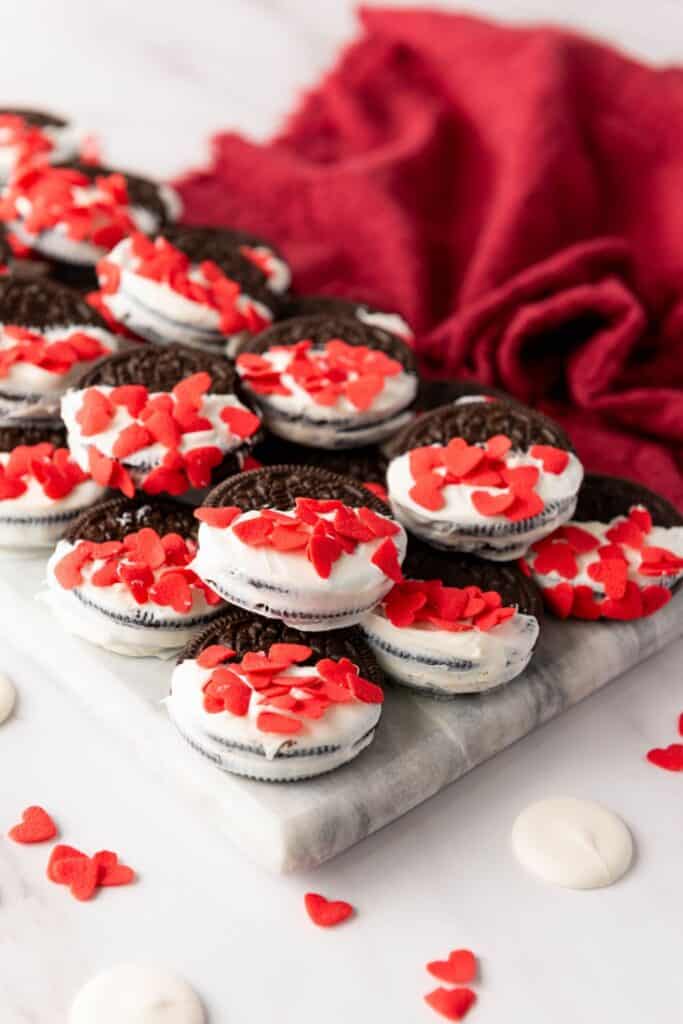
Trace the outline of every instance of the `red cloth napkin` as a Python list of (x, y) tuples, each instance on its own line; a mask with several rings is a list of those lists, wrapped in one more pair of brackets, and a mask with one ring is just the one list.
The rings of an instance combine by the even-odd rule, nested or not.
[(638, 478), (683, 505), (683, 70), (648, 68), (592, 41), (552, 28), (507, 28), (467, 17), (424, 11), (370, 9), (361, 12), (364, 35), (344, 53), (337, 67), (303, 102), (282, 133), (266, 145), (256, 145), (232, 133), (215, 137), (210, 169), (188, 175), (179, 183), (189, 222), (234, 225), (271, 237), (292, 261), (297, 289), (361, 297), (402, 313), (416, 327), (423, 363), (436, 372), (479, 377), (549, 411), (567, 427), (587, 468)]

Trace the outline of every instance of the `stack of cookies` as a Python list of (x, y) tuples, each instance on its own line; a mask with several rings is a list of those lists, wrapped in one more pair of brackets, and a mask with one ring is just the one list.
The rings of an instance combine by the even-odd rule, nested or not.
[(169, 188), (127, 173), (77, 161), (67, 124), (36, 111), (0, 112), (0, 220), (5, 226), (0, 302), (0, 546), (48, 552), (46, 600), (64, 629), (123, 656), (178, 656), (166, 709), (183, 738), (220, 768), (257, 779), (292, 782), (338, 768), (371, 744), (380, 718), (385, 681), (443, 701), (507, 684), (523, 671), (535, 652), (545, 607), (561, 618), (628, 620), (651, 614), (668, 602), (683, 573), (683, 520), (667, 502), (635, 483), (587, 475), (560, 426), (502, 392), (468, 381), (429, 382), (421, 379), (409, 327), (400, 316), (348, 298), (294, 295), (287, 261), (270, 242), (235, 230), (179, 226), (180, 203)]

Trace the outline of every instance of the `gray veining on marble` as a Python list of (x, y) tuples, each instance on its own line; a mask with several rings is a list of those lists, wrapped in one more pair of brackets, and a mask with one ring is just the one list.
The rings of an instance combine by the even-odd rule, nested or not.
[(180, 740), (165, 714), (161, 701), (167, 692), (171, 663), (147, 659), (129, 659), (110, 654), (62, 633), (47, 609), (34, 599), (43, 577), (43, 560), (4, 558), (0, 569), (0, 593), (17, 643), (23, 643), (89, 708), (148, 770), (161, 774), (202, 815), (254, 860), (270, 869), (285, 872), (314, 866), (331, 858), (429, 798), (451, 782), (596, 690), (683, 633), (683, 592), (653, 618), (624, 624), (546, 623), (536, 655), (525, 673), (511, 684), (482, 696), (463, 696), (452, 702), (433, 701), (390, 687), (375, 743), (350, 765), (319, 779), (294, 784), (265, 784), (224, 775), (193, 752)]

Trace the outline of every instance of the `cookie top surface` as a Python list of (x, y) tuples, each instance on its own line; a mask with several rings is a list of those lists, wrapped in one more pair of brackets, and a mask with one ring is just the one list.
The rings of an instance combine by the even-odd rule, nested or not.
[(266, 247), (281, 258), (269, 243), (251, 235), (233, 230), (179, 225), (168, 225), (163, 232), (163, 237), (188, 257), (192, 263), (200, 263), (205, 260), (213, 261), (226, 276), (240, 285), (243, 292), (275, 313), (279, 312), (279, 299), (268, 285), (268, 279), (264, 271), (242, 253), (242, 247)]
[(191, 375), (205, 370), (211, 377), (210, 393), (231, 394), (235, 391), (236, 376), (232, 365), (224, 356), (176, 345), (167, 345), (162, 348), (149, 345), (137, 345), (129, 348), (103, 360), (82, 375), (77, 386), (83, 388), (100, 385), (115, 387), (126, 384), (143, 384), (151, 391), (170, 392), (178, 382)]
[(531, 615), (540, 621), (543, 616), (543, 602), (541, 594), (535, 583), (520, 570), (514, 562), (492, 562), (462, 552), (438, 551), (411, 537), (409, 543), (407, 555), (402, 567), (406, 579), (424, 580), (439, 579), (447, 586), (461, 589), (468, 586), (477, 586), (483, 591), (495, 591), (501, 595), (504, 605), (517, 605), (521, 613)]
[(111, 540), (122, 540), (127, 535), (143, 528), (151, 528), (159, 534), (176, 533), (186, 539), (196, 539), (198, 526), (191, 506), (157, 498), (140, 498), (136, 499), (114, 498), (99, 502), (81, 514), (70, 526), (63, 538), (73, 543), (79, 540), (88, 540), (99, 543)]
[(8, 452), (21, 445), (31, 446), (45, 442), (53, 444), (57, 448), (66, 448), (66, 428), (59, 417), (40, 414), (25, 414), (18, 416), (14, 415), (0, 418), (0, 451)]
[(66, 127), (68, 123), (65, 119), (50, 112), (30, 108), (18, 107), (0, 107), (0, 117), (7, 115), (19, 117), (23, 119), (27, 124), (38, 127), (52, 127), (59, 128)]
[(639, 483), (622, 478), (593, 474), (586, 474), (580, 491), (576, 510), (572, 518), (573, 521), (584, 522), (596, 521), (606, 523), (619, 516), (626, 515), (631, 507), (641, 505), (649, 511), (654, 525), (665, 527), (676, 527), (683, 526), (683, 517), (672, 504), (652, 490)]
[(457, 437), (463, 438), (470, 445), (484, 442), (497, 435), (505, 435), (511, 440), (513, 448), (524, 450), (536, 444), (551, 446), (573, 452), (570, 441), (558, 424), (542, 414), (515, 402), (497, 400), (492, 402), (476, 402), (457, 405), (452, 404), (441, 406), (419, 417), (406, 427), (386, 446), (388, 457), (392, 459), (416, 448), (437, 444), (446, 446), (450, 440)]
[(361, 482), (319, 467), (299, 465), (278, 465), (245, 472), (231, 477), (213, 489), (206, 498), (204, 505), (214, 507), (234, 506), (246, 511), (269, 507), (283, 511), (294, 509), (297, 498), (311, 498), (321, 500), (339, 500), (349, 507), (367, 507), (386, 517), (387, 511), (386, 505), (366, 489)]
[[(384, 484), (386, 472), (387, 460), (379, 446), (369, 445), (357, 448), (325, 451), (324, 460), (325, 468), (332, 472), (348, 476), (358, 481)], [(255, 457), (268, 465), (280, 465), (290, 464), (310, 466), (319, 456), (315, 449), (269, 434), (264, 441), (254, 450)]]
[(106, 322), (80, 293), (42, 277), (37, 279), (11, 277), (0, 278), (0, 323), (32, 328), (46, 328), (71, 325), (90, 326), (108, 330)]
[(286, 625), (279, 620), (262, 617), (233, 606), (230, 606), (203, 631), (191, 640), (179, 655), (178, 662), (196, 658), (206, 647), (217, 644), (225, 645), (235, 651), (238, 661), (249, 652), (267, 651), (274, 643), (287, 643), (302, 644), (311, 648), (313, 653), (301, 666), (312, 665), (323, 658), (340, 659), (344, 657), (349, 658), (358, 668), (361, 676), (379, 685), (383, 684), (383, 675), (358, 627), (320, 632), (303, 632)]
[(416, 404), (417, 409), (421, 412), (426, 412), (436, 408), (456, 402), (460, 399), (482, 395), (492, 398), (514, 403), (517, 403), (513, 396), (501, 389), (485, 385), (471, 379), (451, 380), (433, 379), (421, 379)]
[(396, 335), (364, 324), (353, 317), (321, 314), (293, 318), (281, 321), (247, 341), (240, 349), (240, 353), (252, 353), (261, 354), (276, 346), (287, 346), (303, 340), (311, 340), (316, 347), (328, 341), (339, 339), (353, 346), (363, 346), (380, 351), (399, 362), (407, 373), (417, 373), (414, 352)]
[(368, 323), (377, 329), (404, 339), (413, 337), (413, 333), (409, 326), (399, 314), (393, 313), (360, 299), (315, 294), (290, 296), (284, 301), (281, 316), (288, 319), (314, 315), (352, 317)]

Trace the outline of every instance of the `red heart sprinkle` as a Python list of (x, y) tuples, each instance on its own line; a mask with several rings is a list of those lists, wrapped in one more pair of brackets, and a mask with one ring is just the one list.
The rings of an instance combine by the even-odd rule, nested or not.
[(235, 651), (228, 647), (221, 644), (208, 645), (197, 657), (197, 663), (204, 668), (212, 668), (223, 662), (231, 659), (235, 655)]
[(112, 450), (113, 454), (116, 458), (123, 458), (140, 450), (152, 444), (153, 440), (152, 436), (148, 430), (140, 424), (136, 423), (132, 423), (121, 431), (115, 442)]
[(648, 761), (656, 766), (668, 771), (675, 772), (679, 772), (683, 771), (683, 744), (676, 743), (671, 745), (666, 748), (656, 748), (649, 751), (646, 756)]
[(371, 563), (374, 565), (390, 579), (395, 583), (399, 583), (403, 581), (403, 575), (398, 555), (398, 550), (395, 544), (391, 539), (387, 538), (378, 546), (371, 559)]
[(644, 588), (641, 592), (641, 596), (643, 604), (643, 615), (648, 616), (652, 614), (667, 604), (668, 604), (672, 596), (671, 592), (667, 587), (661, 586), (653, 585)]
[(571, 585), (567, 583), (560, 583), (554, 587), (542, 589), (543, 597), (553, 613), (562, 619), (566, 618), (571, 614), (574, 598), (574, 591)]
[(203, 396), (208, 392), (212, 382), (211, 376), (207, 372), (201, 371), (180, 381), (173, 389), (173, 394), (178, 401), (191, 406), (196, 409), (201, 406)]
[(124, 405), (132, 417), (137, 418), (147, 403), (149, 397), (147, 388), (142, 385), (133, 385), (122, 385), (115, 388), (110, 392), (110, 399), (116, 405)]
[(471, 501), (475, 508), (481, 515), (488, 516), (492, 516), (501, 515), (512, 506), (516, 499), (514, 494), (510, 492), (506, 492), (498, 495), (491, 494), (485, 491), (474, 491), (471, 496)]
[(106, 395), (95, 388), (89, 388), (84, 393), (81, 407), (75, 417), (81, 428), (81, 432), (84, 437), (93, 436), (107, 429), (113, 417), (115, 411), (112, 403)]
[(450, 952), (447, 961), (433, 961), (427, 964), (427, 970), (434, 976), (440, 980), (452, 984), (467, 984), (475, 980), (477, 972), (477, 958), (469, 949), (458, 949)]
[(88, 901), (94, 894), (98, 885), (99, 866), (94, 859), (82, 854), (80, 856), (72, 858), (65, 857), (54, 862), (52, 866), (52, 875), (55, 881), (61, 884), (69, 885), (72, 895), (80, 901)]
[(574, 588), (574, 602), (572, 610), (572, 615), (577, 618), (593, 621), (600, 618), (602, 614), (600, 601), (596, 601), (592, 588), (585, 585), (580, 585)]
[(648, 534), (652, 528), (652, 519), (648, 510), (642, 506), (633, 506), (629, 511), (629, 518), (644, 534)]
[(436, 446), (428, 446), (414, 449), (409, 452), (409, 464), (411, 475), (416, 481), (422, 474), (431, 472), (434, 468), (442, 466), (444, 463), (442, 449)]
[(434, 990), (424, 997), (426, 1002), (437, 1012), (450, 1021), (458, 1021), (462, 1020), (476, 1001), (476, 994), (471, 989), (464, 987), (452, 989), (446, 989), (441, 987)]
[(93, 859), (98, 869), (98, 885), (103, 887), (127, 885), (132, 883), (136, 876), (134, 870), (128, 866), (119, 862), (117, 854), (111, 851), (105, 851), (96, 852)]
[(490, 458), (498, 460), (502, 459), (512, 447), (511, 439), (505, 435), (495, 435), (488, 439), (486, 443), (486, 452)]
[(365, 411), (371, 407), (376, 397), (380, 394), (384, 387), (384, 378), (378, 374), (365, 374), (360, 376), (356, 379), (348, 382), (346, 389), (346, 393), (349, 400), (359, 411)]
[(287, 735), (292, 735), (301, 731), (302, 727), (302, 722), (297, 719), (271, 712), (262, 711), (257, 718), (257, 728), (261, 731), (267, 733)]
[(392, 520), (379, 515), (372, 510), (366, 507), (362, 507), (358, 509), (357, 515), (362, 524), (368, 528), (375, 537), (390, 537), (395, 535), (400, 531), (400, 527)]
[(547, 539), (537, 545), (535, 559), (533, 565), (534, 574), (545, 575), (555, 572), (567, 580), (575, 578), (578, 572), (578, 567), (574, 552), (568, 543)]
[(241, 438), (251, 437), (260, 428), (260, 418), (248, 410), (237, 407), (226, 406), (221, 410), (220, 417), (222, 421), (226, 424), (230, 432)]
[(599, 547), (601, 542), (591, 533), (573, 524), (568, 524), (559, 528), (551, 537), (551, 539), (560, 538), (565, 540), (576, 553), (586, 553)]
[(332, 567), (341, 552), (341, 546), (338, 541), (327, 536), (313, 533), (308, 544), (307, 554), (309, 559), (318, 575), (325, 580), (331, 576)]
[(442, 492), (444, 484), (444, 477), (431, 472), (425, 472), (415, 478), (415, 482), (409, 493), (410, 498), (417, 504), (431, 511), (437, 511), (444, 507), (445, 501)]
[(199, 520), (214, 528), (227, 528), (243, 512), (240, 508), (232, 506), (218, 508), (208, 507), (201, 507), (194, 510), (194, 516)]
[(469, 473), (481, 463), (485, 455), (484, 449), (474, 446), (470, 446), (461, 438), (454, 438), (448, 444), (443, 452), (443, 461), (448, 471), (458, 477), (462, 477)]
[(8, 836), (17, 843), (28, 844), (39, 843), (52, 839), (58, 832), (52, 817), (41, 807), (36, 805), (26, 808), (22, 813), (22, 821), (10, 829)]
[(597, 562), (590, 563), (587, 568), (587, 572), (591, 579), (602, 583), (609, 598), (619, 600), (623, 598), (626, 592), (628, 567), (624, 560), (616, 558), (605, 558)]
[(601, 607), (602, 615), (607, 618), (623, 621), (633, 620), (642, 616), (643, 612), (643, 602), (640, 591), (634, 582), (628, 580), (623, 598), (606, 598), (602, 603)]
[(52, 849), (46, 871), (48, 879), (59, 884), (57, 877), (55, 877), (55, 866), (58, 861), (66, 859), (73, 859), (87, 856), (85, 854), (73, 847), (65, 844), (58, 844)]
[(303, 644), (289, 643), (275, 643), (270, 648), (268, 655), (269, 659), (292, 663), (300, 663), (306, 661), (313, 653), (312, 648)]
[(341, 900), (331, 901), (317, 893), (306, 893), (304, 899), (306, 911), (313, 923), (320, 927), (333, 927), (348, 919), (354, 912), (354, 908), (350, 903)]
[(553, 446), (543, 445), (533, 445), (530, 450), (531, 457), (538, 459), (542, 462), (544, 471), (553, 474), (560, 475), (566, 468), (569, 461), (569, 456), (567, 451)]
[(267, 518), (262, 516), (256, 516), (237, 523), (232, 527), (234, 533), (242, 543), (251, 546), (257, 547), (266, 545), (270, 536), (273, 531), (273, 522)]

